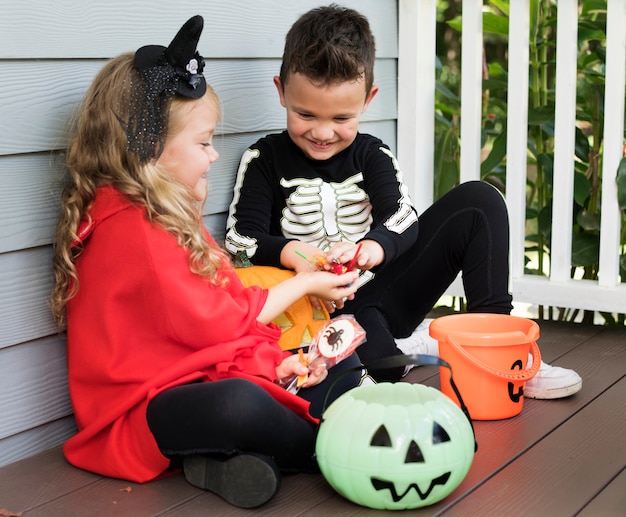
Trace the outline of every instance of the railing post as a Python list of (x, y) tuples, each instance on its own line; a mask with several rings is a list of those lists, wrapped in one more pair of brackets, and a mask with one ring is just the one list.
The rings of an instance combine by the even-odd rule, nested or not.
[(507, 123), (506, 198), (509, 211), (511, 242), (511, 280), (523, 277), (524, 270), (525, 239), (528, 127), (528, 101), (530, 8), (529, 0), (516, 0), (510, 4), (510, 20), (515, 20), (515, 23), (509, 23), (509, 57), (508, 80)]
[(461, 121), (460, 125), (461, 135), (460, 168), (461, 182), (480, 178), (481, 150), (482, 104), (482, 69), (483, 59), (482, 0), (464, 0), (462, 5), (463, 11), (462, 22), (461, 69)]
[(555, 144), (553, 180), (552, 235), (550, 254), (550, 280), (558, 282), (570, 281), (572, 235), (572, 211), (575, 145), (576, 103), (578, 0), (558, 0), (557, 17), (556, 66), (555, 105)]
[(434, 126), (436, 35), (436, 0), (399, 0), (398, 93), (397, 154), (413, 201), (420, 213), (431, 205), (433, 200), (434, 171)]
[(598, 282), (600, 286), (615, 287), (619, 282), (620, 224), (621, 218), (617, 200), (617, 186), (615, 180), (616, 172), (623, 153), (624, 115), (625, 102), (626, 38), (626, 3), (622, 0), (609, 0), (607, 7), (607, 43), (605, 84), (603, 161), (602, 174), (601, 226), (600, 235), (600, 256)]

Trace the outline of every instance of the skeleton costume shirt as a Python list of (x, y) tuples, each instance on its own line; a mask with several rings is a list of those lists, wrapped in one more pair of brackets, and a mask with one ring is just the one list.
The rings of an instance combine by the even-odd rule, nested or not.
[(246, 150), (241, 160), (229, 213), (225, 243), (227, 249), (233, 256), (244, 251), (253, 264), (279, 266), (281, 250), (289, 240), (298, 240), (309, 243), (325, 251), (339, 241), (357, 242), (363, 239), (370, 239), (379, 243), (386, 253), (383, 265), (392, 261), (415, 243), (418, 231), (417, 214), (411, 202), (395, 157), (384, 143), (376, 137), (360, 133), (349, 147), (326, 161), (310, 160), (293, 142), (286, 131), (279, 134), (268, 135)]

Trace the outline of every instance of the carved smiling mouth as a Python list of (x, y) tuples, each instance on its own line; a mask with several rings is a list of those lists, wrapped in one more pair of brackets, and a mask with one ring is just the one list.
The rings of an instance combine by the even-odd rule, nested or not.
[(425, 500), (437, 485), (445, 485), (450, 477), (451, 472), (447, 472), (432, 480), (428, 489), (424, 493), (415, 482), (408, 486), (404, 493), (400, 494), (396, 491), (394, 483), (389, 481), (382, 480), (378, 478), (371, 478), (372, 485), (377, 490), (389, 490), (393, 500), (396, 503), (402, 500), (413, 487), (418, 494), (421, 500)]

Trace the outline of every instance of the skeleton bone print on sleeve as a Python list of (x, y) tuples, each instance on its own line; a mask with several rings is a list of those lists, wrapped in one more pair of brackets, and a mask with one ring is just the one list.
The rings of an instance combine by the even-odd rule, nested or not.
[(336, 242), (347, 241), (355, 242), (366, 234), (372, 222), (371, 207), (367, 193), (357, 185), (363, 180), (363, 174), (359, 173), (340, 183), (324, 182), (319, 178), (312, 179), (298, 178), (290, 180), (282, 179), (280, 184), (285, 188), (295, 188), (286, 201), (281, 222), (281, 227), (285, 237), (298, 239), (312, 244), (324, 250)]

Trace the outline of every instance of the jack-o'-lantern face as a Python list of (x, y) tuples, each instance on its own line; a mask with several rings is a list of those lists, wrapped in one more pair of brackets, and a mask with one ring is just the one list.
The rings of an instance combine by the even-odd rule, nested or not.
[[(394, 481), (374, 476), (371, 479), (372, 485), (375, 490), (381, 491), (388, 490), (391, 497), (394, 502), (399, 502), (407, 495), (410, 490), (414, 489), (422, 500), (427, 500), (433, 490), (437, 485), (445, 486), (451, 475), (451, 471), (444, 471), (438, 476), (431, 480), (428, 487), (420, 487), (417, 482), (410, 484), (403, 493), (399, 493), (396, 488)], [(403, 464), (410, 467), (414, 464), (426, 464), (426, 458), (420, 446), (414, 439), (410, 439), (403, 460)], [(389, 448), (392, 454), (397, 454), (394, 450), (394, 445), (390, 434), (385, 425), (381, 424), (372, 438), (370, 445), (372, 447), (378, 447)], [(450, 437), (443, 427), (436, 422), (433, 422), (432, 439), (428, 446), (451, 442)]]
[(321, 471), (329, 483), (343, 496), (358, 504), (378, 509), (411, 509), (435, 503), (450, 494), (467, 474), (474, 455), (474, 438), (470, 423), (460, 409), (449, 399), (433, 388), (409, 383), (382, 383), (377, 385), (356, 388), (344, 394), (331, 405), (324, 414), (316, 445), (316, 452)]

